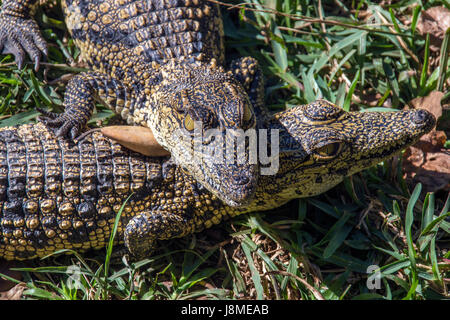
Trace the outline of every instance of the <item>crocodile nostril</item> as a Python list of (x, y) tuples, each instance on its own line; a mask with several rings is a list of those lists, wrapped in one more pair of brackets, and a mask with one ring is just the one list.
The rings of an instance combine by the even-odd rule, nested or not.
[(237, 176), (233, 178), (235, 179), (234, 180), (237, 184), (241, 185), (245, 185), (249, 183), (250, 179), (248, 177), (244, 176)]
[(419, 124), (423, 124), (429, 117), (429, 112), (428, 112), (425, 110), (419, 109), (421, 110), (417, 110), (417, 111), (415, 114), (413, 119), (414, 123)]

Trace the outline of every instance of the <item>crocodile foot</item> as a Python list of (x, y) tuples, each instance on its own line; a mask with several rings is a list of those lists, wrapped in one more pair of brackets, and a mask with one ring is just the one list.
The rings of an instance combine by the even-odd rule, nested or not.
[(42, 55), (47, 56), (48, 52), (46, 43), (40, 33), (36, 22), (31, 19), (26, 19), (19, 17), (15, 17), (4, 13), (0, 13), (0, 51), (4, 54), (13, 54), (15, 57), (15, 61), (19, 69), (21, 69), (25, 59), (25, 55), (28, 54), (34, 63), (34, 69), (38, 71)]
[(81, 121), (65, 113), (56, 113), (45, 110), (38, 108), (38, 111), (44, 115), (38, 117), (38, 120), (43, 123), (57, 136), (61, 137), (65, 137), (73, 140), (79, 136), (83, 130), (85, 126), (84, 121)]

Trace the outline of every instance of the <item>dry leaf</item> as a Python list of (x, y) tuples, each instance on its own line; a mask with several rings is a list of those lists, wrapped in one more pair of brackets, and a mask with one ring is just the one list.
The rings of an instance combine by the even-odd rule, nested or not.
[(450, 191), (450, 152), (443, 148), (443, 142), (445, 142), (446, 138), (445, 134), (441, 131), (435, 131), (426, 135), (415, 145), (407, 149), (403, 156), (403, 169), (407, 179), (412, 180), (413, 184), (422, 183), (426, 192), (434, 192), (441, 190)]
[[(403, 170), (405, 174), (405, 178), (415, 184), (421, 182), (426, 192), (435, 192), (439, 190), (450, 191), (450, 152), (443, 147), (447, 139), (446, 134), (442, 131), (436, 131), (435, 129), (423, 136), (415, 145), (408, 148), (403, 155)], [(417, 98), (411, 101), (410, 105), (417, 109), (425, 109), (431, 112), (438, 119), (442, 114), (441, 100), (444, 94), (442, 92), (434, 91), (426, 97)]]
[(171, 154), (159, 145), (150, 129), (138, 126), (110, 126), (108, 127), (103, 127), (100, 131), (107, 137), (116, 141), (120, 144), (129, 149), (135, 151), (144, 155), (156, 157), (167, 156)]
[(23, 292), (27, 287), (25, 283), (19, 283), (9, 290), (5, 292), (0, 292), (0, 300), (20, 300)]
[(425, 109), (430, 112), (434, 115), (436, 119), (440, 118), (442, 115), (442, 110), (441, 101), (444, 95), (444, 93), (439, 91), (432, 91), (428, 96), (424, 97), (418, 97), (410, 101), (410, 105), (415, 109)]
[(430, 34), (430, 41), (431, 39), (430, 48), (433, 51), (437, 51), (439, 50), (446, 31), (450, 26), (450, 10), (442, 6), (437, 7), (432, 7), (427, 10), (422, 12), (418, 20), (416, 29), (423, 35)]

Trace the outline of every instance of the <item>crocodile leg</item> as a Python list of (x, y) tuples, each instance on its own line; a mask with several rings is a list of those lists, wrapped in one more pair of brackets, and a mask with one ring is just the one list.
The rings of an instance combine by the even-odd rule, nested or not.
[(55, 134), (59, 136), (68, 136), (73, 139), (78, 136), (92, 115), (95, 100), (99, 101), (107, 107), (119, 113), (125, 107), (128, 109), (131, 104), (130, 91), (120, 81), (100, 73), (89, 72), (87, 73), (82, 73), (72, 78), (67, 87), (64, 100), (65, 113), (60, 114), (40, 110), (45, 115), (39, 119), (49, 127), (54, 129)]
[(253, 107), (257, 120), (266, 119), (268, 115), (268, 111), (264, 103), (264, 81), (261, 69), (257, 60), (250, 57), (242, 57), (231, 62), (229, 70), (232, 76), (242, 84), (248, 95)]
[(169, 214), (163, 211), (153, 210), (155, 211), (146, 211), (136, 216), (127, 224), (124, 235), (125, 244), (130, 253), (137, 258), (141, 258), (149, 255), (154, 248), (156, 240), (165, 240), (182, 236), (189, 233), (189, 223), (190, 219), (180, 214)]
[(25, 57), (25, 52), (30, 56), (34, 63), (36, 72), (38, 70), (42, 54), (47, 55), (47, 45), (40, 32), (37, 24), (32, 18), (32, 14), (34, 10), (39, 4), (39, 0), (3, 0), (0, 12), (0, 51), (5, 54), (11, 53), (15, 56), (15, 60), (20, 70), (22, 68)]

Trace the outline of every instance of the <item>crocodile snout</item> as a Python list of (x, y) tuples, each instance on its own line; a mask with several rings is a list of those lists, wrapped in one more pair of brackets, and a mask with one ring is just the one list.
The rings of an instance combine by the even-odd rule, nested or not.
[(417, 109), (413, 115), (412, 119), (414, 123), (415, 124), (426, 129), (430, 129), (435, 126), (436, 122), (436, 120), (433, 114), (426, 110), (422, 109)]

